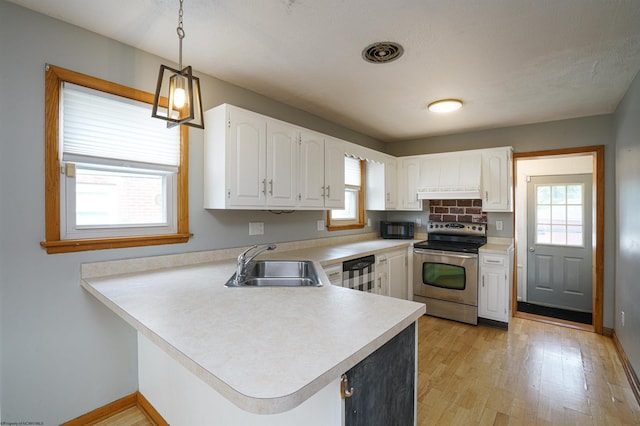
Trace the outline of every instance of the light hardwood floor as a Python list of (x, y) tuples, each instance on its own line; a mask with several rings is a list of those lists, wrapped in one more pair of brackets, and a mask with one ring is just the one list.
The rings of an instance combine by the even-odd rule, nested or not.
[(94, 423), (90, 423), (91, 426), (155, 426), (155, 423), (148, 419), (140, 409), (136, 406), (134, 406), (114, 414), (108, 418)]
[[(640, 425), (640, 407), (635, 400), (611, 339), (597, 334), (513, 317), (509, 331), (482, 326), (473, 326), (423, 315), (418, 322), (418, 426), (469, 425), (607, 425)], [(135, 406), (95, 425), (141, 426), (154, 425)]]
[(513, 317), (509, 332), (484, 326), (474, 326), (426, 316), (419, 319), (418, 425), (640, 425), (640, 407), (634, 397), (611, 339), (597, 334)]

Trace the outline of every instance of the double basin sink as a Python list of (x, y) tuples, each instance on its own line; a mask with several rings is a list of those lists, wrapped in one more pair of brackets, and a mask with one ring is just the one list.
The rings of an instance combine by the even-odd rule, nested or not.
[(224, 286), (231, 287), (317, 287), (323, 286), (312, 261), (262, 260), (249, 263), (247, 273), (243, 280), (239, 282), (235, 281), (236, 273), (227, 282)]

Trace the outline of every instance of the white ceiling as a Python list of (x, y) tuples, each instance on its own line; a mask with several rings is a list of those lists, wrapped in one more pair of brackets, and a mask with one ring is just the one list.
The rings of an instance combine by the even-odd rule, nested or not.
[[(184, 62), (199, 72), (236, 84), (384, 141), (406, 140), (441, 134), (609, 113), (613, 112), (640, 68), (640, 0), (184, 0)], [(177, 22), (179, 0), (9, 0), (15, 3), (158, 55), (177, 62)], [(395, 62), (384, 64), (365, 63), (360, 55), (363, 48), (376, 41), (395, 41), (404, 46), (405, 54)], [(437, 98), (460, 98), (466, 103), (460, 111), (446, 116), (426, 112), (426, 105)]]

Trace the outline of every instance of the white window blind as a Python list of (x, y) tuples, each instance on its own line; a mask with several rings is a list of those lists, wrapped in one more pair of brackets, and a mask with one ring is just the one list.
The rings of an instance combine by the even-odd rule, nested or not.
[(62, 144), (63, 160), (69, 154), (73, 156), (100, 158), (110, 160), (119, 160), (176, 167), (179, 165), (179, 156), (180, 152), (178, 128), (167, 129), (165, 122), (151, 118), (151, 105), (110, 95), (106, 93), (64, 82), (62, 93)]
[(360, 160), (355, 158), (345, 157), (345, 185), (352, 186), (361, 187), (361, 177)]

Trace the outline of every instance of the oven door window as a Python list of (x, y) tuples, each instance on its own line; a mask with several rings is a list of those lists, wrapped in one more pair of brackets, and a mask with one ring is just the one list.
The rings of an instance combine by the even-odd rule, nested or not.
[(443, 263), (427, 262), (423, 262), (422, 269), (422, 280), (424, 284), (446, 289), (457, 290), (465, 290), (466, 284), (466, 273), (465, 268), (461, 266)]

